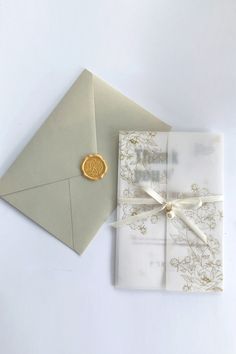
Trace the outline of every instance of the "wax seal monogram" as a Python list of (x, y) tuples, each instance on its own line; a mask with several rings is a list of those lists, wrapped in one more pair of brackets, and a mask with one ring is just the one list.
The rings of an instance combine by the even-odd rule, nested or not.
[(103, 178), (107, 172), (108, 167), (107, 166), (106, 162), (101, 155), (97, 154), (90, 154), (85, 157), (81, 165), (81, 169), (84, 176), (91, 180), (95, 181)]

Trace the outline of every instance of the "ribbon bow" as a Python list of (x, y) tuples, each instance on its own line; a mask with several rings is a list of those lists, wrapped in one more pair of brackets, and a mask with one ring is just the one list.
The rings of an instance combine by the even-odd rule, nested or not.
[(150, 187), (142, 186), (141, 185), (141, 189), (147, 193), (151, 198), (120, 198), (119, 201), (128, 204), (136, 204), (147, 205), (158, 204), (159, 206), (151, 210), (139, 213), (118, 221), (111, 224), (114, 227), (120, 227), (132, 223), (136, 221), (158, 213), (162, 211), (166, 211), (166, 216), (171, 219), (177, 216), (204, 242), (207, 244), (208, 242), (207, 237), (203, 231), (191, 220), (184, 214), (183, 210), (191, 210), (200, 208), (204, 203), (223, 201), (223, 195), (214, 195), (195, 197), (190, 197), (178, 199), (174, 199), (169, 201), (165, 200), (163, 197)]

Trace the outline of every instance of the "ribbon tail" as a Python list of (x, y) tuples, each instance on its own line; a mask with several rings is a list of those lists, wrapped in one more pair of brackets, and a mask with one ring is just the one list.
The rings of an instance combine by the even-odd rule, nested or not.
[(177, 209), (174, 210), (175, 215), (179, 217), (196, 235), (205, 243), (207, 244), (208, 242), (207, 237), (204, 232), (202, 232), (196, 224), (195, 224), (188, 218), (186, 216), (183, 212)]

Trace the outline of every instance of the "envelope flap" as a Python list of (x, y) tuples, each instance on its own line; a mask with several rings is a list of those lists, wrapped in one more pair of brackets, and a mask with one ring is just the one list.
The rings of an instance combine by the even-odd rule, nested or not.
[(96, 137), (93, 86), (93, 77), (91, 73), (85, 70), (71, 88), (25, 148), (0, 181), (0, 195), (3, 195), (45, 184), (65, 179), (74, 176), (80, 175), (80, 169), (81, 159), (89, 153), (96, 152)]

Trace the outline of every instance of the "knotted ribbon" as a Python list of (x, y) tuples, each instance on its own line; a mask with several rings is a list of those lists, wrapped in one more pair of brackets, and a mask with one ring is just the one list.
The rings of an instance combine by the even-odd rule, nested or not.
[(164, 211), (166, 212), (166, 216), (171, 219), (177, 216), (179, 218), (193, 231), (195, 235), (199, 237), (204, 243), (208, 244), (207, 236), (197, 225), (184, 214), (184, 210), (195, 210), (201, 207), (205, 203), (209, 203), (223, 201), (223, 195), (214, 195), (194, 197), (188, 197), (179, 199), (175, 199), (168, 201), (165, 199), (153, 189), (151, 187), (143, 186), (139, 187), (151, 197), (147, 198), (137, 198), (133, 197), (129, 198), (120, 198), (119, 201), (126, 204), (130, 204), (153, 205), (157, 204), (159, 206), (151, 210), (142, 212), (136, 215), (133, 215), (123, 219), (115, 222), (110, 225), (116, 227), (120, 227), (148, 217), (161, 212)]

